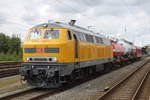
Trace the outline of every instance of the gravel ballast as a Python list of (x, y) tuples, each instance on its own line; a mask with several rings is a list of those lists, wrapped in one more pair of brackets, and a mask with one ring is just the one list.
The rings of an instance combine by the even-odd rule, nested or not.
[(47, 98), (44, 99), (46, 100), (94, 100), (99, 96), (100, 96), (104, 93), (105, 89), (108, 89), (114, 85), (115, 83), (116, 82), (121, 79), (121, 78), (129, 73), (133, 70), (144, 61), (139, 61), (134, 63), (133, 63), (129, 65), (123, 67), (119, 69), (111, 71), (111, 72), (100, 76), (100, 77), (97, 78), (84, 83), (75, 87), (60, 93), (53, 96), (51, 96)]

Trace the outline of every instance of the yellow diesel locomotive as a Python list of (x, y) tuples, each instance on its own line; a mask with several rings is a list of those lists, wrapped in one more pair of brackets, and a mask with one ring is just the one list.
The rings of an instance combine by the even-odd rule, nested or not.
[(113, 57), (112, 48), (110, 40), (101, 35), (88, 30), (88, 29), (83, 28), (75, 25), (73, 21), (70, 22), (72, 23), (67, 24), (59, 22), (47, 23), (37, 25), (29, 30), (26, 34), (26, 36), (22, 46), (23, 48), (23, 62), (20, 71), (21, 76), (26, 80), (28, 84), (32, 86), (45, 88), (58, 87), (64, 83), (72, 81), (82, 77), (86, 77), (91, 74), (100, 71), (100, 70), (107, 71), (109, 70)]

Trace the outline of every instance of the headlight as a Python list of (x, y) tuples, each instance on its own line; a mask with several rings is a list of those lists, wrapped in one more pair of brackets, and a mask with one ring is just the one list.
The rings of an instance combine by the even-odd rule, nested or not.
[(33, 58), (27, 57), (27, 61), (30, 62), (34, 61), (33, 60)]
[(56, 62), (57, 61), (57, 57), (49, 57), (49, 61)]
[(27, 62), (56, 62), (57, 61), (57, 57), (45, 57), (41, 56), (43, 57), (33, 56), (35, 57), (28, 57), (26, 58)]

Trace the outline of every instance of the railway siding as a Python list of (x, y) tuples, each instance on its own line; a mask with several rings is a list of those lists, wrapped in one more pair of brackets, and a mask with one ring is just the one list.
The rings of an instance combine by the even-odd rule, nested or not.
[(21, 67), (20, 62), (0, 62), (0, 78), (2, 78), (14, 75), (18, 75), (19, 73), (19, 67)]
[(112, 72), (102, 75), (101, 76), (97, 78), (82, 84), (75, 87), (69, 90), (67, 90), (61, 93), (49, 97), (44, 99), (45, 100), (60, 100), (58, 99), (65, 100), (95, 100), (99, 97), (103, 95), (106, 91), (104, 91), (104, 88), (107, 87), (111, 88), (115, 83), (122, 79), (122, 77), (126, 76), (128, 74), (132, 71), (139, 67), (138, 65), (142, 65), (147, 60), (141, 60), (143, 61), (136, 62), (129, 65), (123, 67), (116, 70), (113, 70)]
[(140, 84), (135, 93), (132, 99), (133, 100), (149, 100), (150, 98), (150, 70), (148, 70)]
[[(134, 71), (132, 72), (121, 80), (122, 81), (117, 82), (112, 88), (108, 90), (105, 94), (98, 98), (98, 100), (113, 100), (111, 99), (118, 100), (131, 100), (134, 95), (134, 94), (136, 91), (141, 81), (145, 75), (146, 72), (149, 71), (150, 67), (149, 68), (150, 62), (150, 60), (147, 61), (147, 62), (140, 66)], [(136, 100), (135, 98), (134, 100)]]

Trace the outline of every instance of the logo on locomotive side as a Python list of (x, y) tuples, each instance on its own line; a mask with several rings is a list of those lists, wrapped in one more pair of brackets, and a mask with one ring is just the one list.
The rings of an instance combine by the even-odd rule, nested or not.
[(36, 48), (36, 52), (39, 53), (44, 53), (44, 48)]

